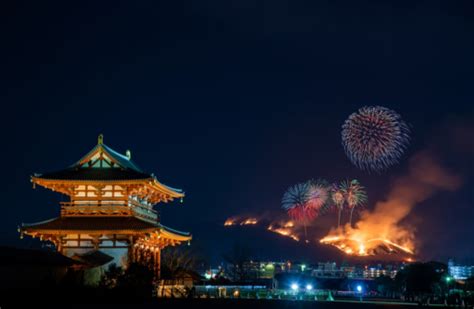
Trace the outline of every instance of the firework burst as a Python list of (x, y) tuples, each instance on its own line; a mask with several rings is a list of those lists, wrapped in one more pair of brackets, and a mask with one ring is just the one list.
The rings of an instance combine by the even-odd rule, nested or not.
[(354, 209), (361, 206), (367, 202), (367, 196), (364, 187), (355, 179), (350, 181), (348, 180), (342, 182), (340, 188), (344, 195), (347, 205), (350, 210), (349, 224), (352, 226), (352, 220)]
[(357, 112), (350, 115), (342, 127), (342, 142), (345, 152), (352, 163), (361, 169), (369, 171), (381, 171), (397, 163), (399, 159), (408, 145), (409, 139), (409, 129), (407, 125), (396, 112), (387, 108), (378, 106), (361, 107)]
[(344, 208), (345, 198), (344, 193), (340, 185), (336, 184), (333, 184), (331, 188), (331, 200), (333, 204), (337, 210), (338, 216), (338, 222), (337, 227), (339, 227), (341, 222), (341, 217), (342, 211)]
[(330, 194), (330, 185), (325, 180), (319, 179), (317, 180), (311, 180), (309, 183), (309, 190), (308, 194), (309, 194), (307, 203), (307, 207), (316, 211), (318, 216), (322, 211), (326, 210), (326, 205), (327, 207)]
[(317, 211), (308, 206), (308, 202), (310, 198), (310, 190), (311, 186), (309, 182), (303, 182), (295, 185), (289, 188), (285, 193), (282, 199), (282, 208), (286, 210), (288, 214), (293, 220), (298, 221), (304, 221), (314, 219), (317, 215)]

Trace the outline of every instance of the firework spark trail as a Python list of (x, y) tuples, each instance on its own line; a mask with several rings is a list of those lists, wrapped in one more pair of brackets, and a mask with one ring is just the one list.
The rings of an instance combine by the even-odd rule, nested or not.
[(367, 106), (359, 109), (358, 112), (351, 114), (342, 126), (342, 142), (345, 152), (352, 163), (361, 169), (369, 171), (381, 171), (397, 163), (408, 145), (410, 132), (406, 123), (402, 120), (400, 115), (394, 111), (384, 107), (376, 106)]
[(320, 242), (333, 245), (349, 254), (344, 248), (349, 247), (352, 254), (357, 254), (353, 242), (362, 243), (364, 247), (364, 252), (373, 252), (378, 243), (371, 240), (380, 239), (391, 248), (404, 248), (404, 251), (415, 251), (413, 229), (399, 225), (399, 222), (407, 216), (415, 205), (431, 197), (439, 190), (455, 190), (461, 185), (461, 178), (442, 168), (430, 152), (421, 152), (411, 157), (408, 175), (397, 178), (389, 194), (386, 201), (378, 202), (372, 212), (364, 212), (353, 229), (349, 225), (331, 230), (332, 231)]
[(367, 196), (364, 187), (359, 184), (358, 180), (354, 180), (350, 181), (343, 181), (340, 188), (344, 195), (347, 205), (350, 210), (349, 225), (352, 226), (352, 221), (353, 213), (355, 208), (363, 205), (367, 200)]
[(338, 184), (333, 184), (332, 188), (331, 189), (331, 199), (333, 203), (337, 210), (337, 218), (338, 216), (337, 227), (339, 228), (341, 221), (341, 216), (344, 205), (345, 200), (344, 193), (341, 188)]

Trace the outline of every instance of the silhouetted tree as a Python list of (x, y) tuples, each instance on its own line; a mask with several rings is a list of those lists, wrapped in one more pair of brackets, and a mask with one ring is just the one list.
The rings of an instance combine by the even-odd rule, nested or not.
[(382, 295), (386, 297), (393, 297), (394, 292), (396, 292), (396, 288), (395, 283), (393, 279), (387, 276), (381, 276), (377, 278), (376, 277), (375, 281), (377, 285), (377, 291)]
[(235, 243), (231, 251), (223, 255), (224, 259), (227, 263), (231, 265), (231, 276), (234, 281), (245, 281), (249, 277), (248, 270), (244, 266), (246, 262), (250, 260), (251, 250), (247, 247), (239, 243)]
[(124, 271), (121, 267), (118, 267), (115, 263), (111, 263), (101, 279), (99, 286), (107, 288), (112, 288), (116, 287), (120, 276), (122, 276)]
[(435, 285), (439, 283), (441, 278), (441, 274), (437, 272), (435, 268), (432, 263), (414, 263), (406, 266), (403, 270), (399, 271), (396, 277), (396, 282), (399, 287), (409, 295), (418, 295), (426, 293), (432, 293)]
[(464, 290), (465, 289), (467, 291), (474, 291), (474, 277), (471, 277), (465, 280)]
[(194, 272), (197, 262), (197, 258), (196, 254), (189, 249), (185, 248), (167, 248), (162, 252), (161, 261), (161, 279), (173, 280), (177, 278), (183, 274)]
[(131, 263), (123, 273), (118, 278), (116, 286), (118, 290), (123, 290), (127, 292), (132, 298), (139, 299), (148, 299), (152, 297), (154, 287), (153, 283), (154, 275), (153, 271), (148, 267), (141, 264), (135, 263)]
[(162, 252), (161, 261), (161, 274), (159, 283), (161, 287), (161, 296), (165, 296), (165, 286), (168, 285), (174, 286), (177, 284), (184, 287), (184, 289), (175, 289), (173, 287), (171, 295), (180, 294), (184, 297), (188, 297), (192, 294), (193, 288), (188, 283), (199, 277), (196, 271), (196, 267), (200, 259), (194, 250), (192, 250), (187, 247), (178, 247), (176, 248), (167, 248)]

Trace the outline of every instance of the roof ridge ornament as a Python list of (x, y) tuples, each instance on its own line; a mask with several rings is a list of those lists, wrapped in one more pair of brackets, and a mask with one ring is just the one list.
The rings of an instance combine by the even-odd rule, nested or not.
[(99, 134), (98, 139), (98, 145), (102, 145), (103, 143), (103, 134)]

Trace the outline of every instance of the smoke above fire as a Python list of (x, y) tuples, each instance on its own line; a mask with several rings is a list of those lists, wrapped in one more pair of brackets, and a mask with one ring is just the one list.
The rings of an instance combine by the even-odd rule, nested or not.
[(402, 251), (408, 253), (415, 252), (414, 228), (401, 223), (410, 213), (416, 205), (430, 198), (437, 192), (443, 190), (454, 191), (461, 185), (461, 178), (455, 174), (443, 167), (433, 154), (428, 151), (423, 151), (416, 154), (410, 159), (408, 173), (395, 179), (391, 189), (385, 200), (377, 202), (373, 211), (366, 211), (362, 213), (359, 221), (352, 227), (348, 225), (331, 230), (327, 236), (320, 240), (321, 243), (333, 245), (348, 254), (365, 255), (379, 254), (378, 250), (391, 251)]

